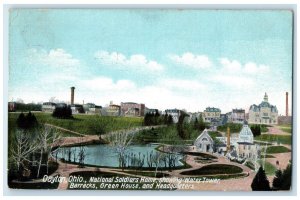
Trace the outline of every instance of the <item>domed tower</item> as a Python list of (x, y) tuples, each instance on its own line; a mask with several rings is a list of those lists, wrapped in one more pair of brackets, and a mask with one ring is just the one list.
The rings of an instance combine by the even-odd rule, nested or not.
[(245, 123), (243, 126), (243, 127), (239, 134), (239, 142), (253, 143), (253, 137), (254, 137), (252, 132), (249, 126)]

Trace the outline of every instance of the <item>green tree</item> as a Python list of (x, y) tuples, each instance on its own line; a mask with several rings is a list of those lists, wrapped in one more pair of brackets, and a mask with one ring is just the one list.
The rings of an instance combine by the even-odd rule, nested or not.
[(252, 182), (251, 187), (253, 191), (270, 191), (269, 179), (268, 181), (265, 171), (262, 167), (260, 167), (257, 173)]
[(197, 130), (199, 129), (199, 123), (197, 117), (195, 119), (193, 128)]
[(186, 113), (182, 112), (179, 117), (178, 120), (177, 126), (177, 130), (178, 134), (181, 139), (186, 139), (188, 138), (188, 134), (184, 127), (184, 119), (187, 115)]
[(199, 131), (203, 131), (206, 127), (206, 125), (204, 121), (203, 120), (202, 116), (200, 116), (199, 119), (199, 124), (198, 129)]
[(108, 123), (106, 121), (102, 120), (101, 116), (97, 115), (94, 117), (93, 117), (88, 125), (89, 132), (93, 134), (98, 135), (100, 140), (102, 139), (102, 137), (100, 137), (106, 133), (106, 131)]
[(168, 115), (167, 124), (168, 126), (173, 124), (174, 123), (172, 115)]
[(160, 124), (160, 115), (158, 111), (156, 110), (154, 117), (154, 125), (156, 125)]
[(283, 183), (284, 179), (283, 181), (283, 175), (281, 170), (279, 169), (278, 169), (275, 174), (275, 176), (273, 180), (273, 189), (278, 190), (282, 188)]
[(149, 126), (150, 124), (150, 115), (151, 114), (147, 113), (146, 114), (144, 117), (144, 123), (143, 121), (144, 126)]
[(168, 115), (166, 114), (164, 115), (163, 116), (163, 124), (167, 125), (168, 123)]
[(17, 126), (22, 129), (31, 129), (37, 127), (38, 123), (36, 117), (30, 112), (25, 116), (23, 112), (19, 115), (19, 116), (17, 120)]
[(253, 125), (250, 127), (252, 132), (254, 136), (255, 137), (261, 135), (261, 129), (260, 125)]
[(291, 166), (291, 162), (290, 162), (285, 170), (283, 171), (282, 176), (283, 181), (282, 183), (282, 187), (279, 189), (284, 190), (290, 190), (291, 186), (291, 174), (292, 176), (291, 171), (292, 169), (291, 168), (292, 164)]
[(25, 125), (26, 121), (25, 123), (26, 119), (24, 113), (23, 112), (21, 113), (20, 114), (17, 120), (17, 126), (20, 128), (25, 128)]
[(66, 105), (60, 105), (62, 106), (57, 106), (54, 110), (52, 114), (53, 117), (64, 119), (68, 119), (73, 118), (72, 113), (71, 107)]

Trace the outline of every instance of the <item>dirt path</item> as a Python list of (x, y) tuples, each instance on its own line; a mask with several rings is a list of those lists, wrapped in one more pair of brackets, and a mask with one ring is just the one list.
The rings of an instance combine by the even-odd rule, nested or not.
[(59, 130), (60, 130), (73, 134), (77, 135), (81, 137), (81, 136), (85, 136), (85, 135), (78, 132), (72, 131), (68, 129), (67, 129), (57, 126), (51, 124), (45, 123), (46, 126), (54, 127), (55, 128)]
[[(291, 159), (291, 152), (286, 152), (288, 153), (282, 153), (270, 154), (276, 158), (266, 158), (266, 161), (270, 163), (276, 167), (277, 169), (281, 169), (282, 170), (286, 168), (288, 164)], [(277, 162), (278, 160), (279, 164), (277, 166)]]
[(291, 133), (288, 133), (281, 130), (280, 127), (275, 125), (276, 126), (266, 127), (268, 128), (268, 132), (264, 133), (261, 134), (267, 134), (282, 135), (287, 135), (291, 136)]

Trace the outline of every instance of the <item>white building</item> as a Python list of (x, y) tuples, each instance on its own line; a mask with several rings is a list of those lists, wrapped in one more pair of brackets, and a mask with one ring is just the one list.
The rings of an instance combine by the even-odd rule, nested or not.
[(166, 115), (164, 114), (171, 115), (174, 123), (178, 123), (178, 121), (182, 111), (178, 109), (167, 109), (161, 114)]
[(264, 100), (258, 105), (254, 105), (256, 104), (251, 105), (249, 111), (249, 124), (277, 124), (278, 122), (278, 111), (276, 106), (272, 105), (268, 102), (268, 96), (265, 92)]
[(101, 110), (103, 108), (100, 106), (98, 106), (93, 103), (86, 103), (88, 104), (84, 104), (83, 107), (85, 113), (88, 114), (101, 114)]
[(75, 104), (71, 105), (72, 114), (84, 113), (83, 105), (79, 104)]
[(206, 129), (200, 134), (194, 142), (197, 151), (202, 152), (207, 152), (211, 153), (215, 151), (222, 154), (226, 152), (226, 156), (231, 159), (236, 159), (242, 161), (246, 159), (251, 160), (255, 160), (260, 157), (260, 146), (254, 143), (254, 139), (253, 134), (250, 128), (247, 124), (244, 124), (242, 129), (238, 135), (233, 135), (229, 137), (230, 145), (228, 148), (227, 145), (228, 137), (216, 137), (216, 142), (212, 139), (208, 133), (208, 130)]
[(208, 133), (208, 131), (206, 128), (197, 138), (194, 143), (195, 146), (197, 151), (202, 152), (207, 152), (212, 153), (213, 151), (214, 146), (214, 142), (213, 140)]
[(52, 102), (44, 102), (42, 105), (42, 111), (45, 112), (53, 112), (56, 106), (56, 104)]

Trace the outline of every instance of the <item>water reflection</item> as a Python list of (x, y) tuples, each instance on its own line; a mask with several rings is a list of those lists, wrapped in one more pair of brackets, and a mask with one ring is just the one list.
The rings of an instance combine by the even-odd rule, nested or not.
[[(158, 146), (157, 144), (139, 145), (132, 145), (128, 147), (122, 156), (118, 153), (114, 147), (108, 145), (102, 144), (104, 145), (88, 145), (84, 146), (84, 152), (85, 156), (84, 160), (84, 164), (94, 165), (98, 166), (107, 167), (120, 167), (120, 163), (125, 163), (125, 167), (151, 168), (160, 167), (171, 168), (184, 165), (180, 160), (184, 157), (178, 153), (163, 153), (154, 149)], [(80, 157), (80, 152), (82, 151), (82, 147), (62, 147), (52, 153), (54, 158), (63, 159), (69, 162), (79, 163)]]

